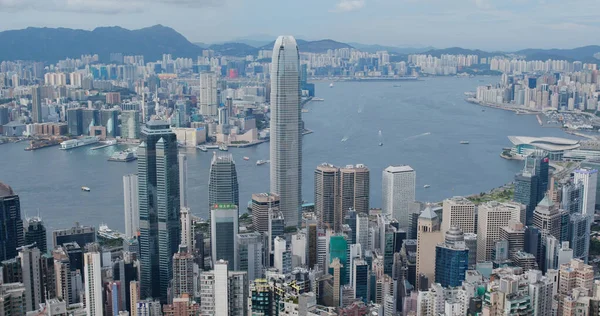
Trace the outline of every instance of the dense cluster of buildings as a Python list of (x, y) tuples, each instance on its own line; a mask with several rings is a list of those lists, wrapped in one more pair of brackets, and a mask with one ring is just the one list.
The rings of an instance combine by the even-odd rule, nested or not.
[[(42, 220), (38, 217), (22, 219), (18, 193), (0, 183), (0, 263), (0, 315), (174, 315), (312, 315), (596, 315), (600, 307), (600, 283), (594, 280), (594, 268), (589, 265), (590, 231), (597, 205), (598, 166), (587, 162), (573, 173), (556, 179), (551, 176), (548, 153), (540, 149), (524, 156), (524, 170), (515, 176), (514, 195), (507, 201), (476, 202), (474, 198), (452, 197), (434, 205), (416, 202), (416, 171), (408, 165), (392, 165), (382, 171), (382, 209), (370, 208), (370, 169), (363, 164), (336, 166), (325, 163), (314, 167), (314, 204), (302, 205), (302, 141), (301, 98), (305, 64), (293, 37), (279, 36), (272, 52), (261, 52), (262, 57), (272, 59), (269, 93), (270, 117), (270, 192), (252, 194), (250, 220), (239, 214), (241, 209), (236, 164), (230, 154), (214, 153), (209, 174), (208, 205), (196, 206), (210, 210), (209, 223), (192, 216), (187, 199), (187, 157), (177, 151), (188, 135), (180, 133), (177, 124), (205, 124), (210, 138), (211, 122), (217, 122), (216, 137), (233, 137), (253, 124), (254, 107), (236, 106), (232, 97), (219, 104), (219, 81), (211, 71), (200, 74), (198, 109), (204, 121), (194, 121), (186, 102), (176, 102), (173, 109), (159, 102), (160, 89), (173, 89), (168, 79), (146, 89), (141, 103), (120, 103), (128, 109), (81, 107), (66, 108), (67, 128), (80, 134), (95, 133), (99, 129), (109, 137), (139, 138), (137, 173), (123, 177), (125, 234), (117, 239), (109, 232), (77, 224), (72, 228), (53, 231), (50, 249)], [(164, 58), (161, 62), (144, 64), (143, 58), (114, 54), (110, 57), (129, 66), (108, 67), (91, 64), (95, 57), (58, 63), (57, 67), (86, 67), (94, 78), (105, 80), (141, 71), (176, 70), (195, 66), (192, 60)], [(233, 78), (247, 68), (213, 56), (209, 51), (200, 59), (202, 66), (230, 70), (226, 75)], [(311, 63), (327, 64), (369, 57), (350, 50), (329, 51), (330, 60), (309, 55)], [(477, 63), (477, 58), (443, 58), (447, 66)], [(43, 75), (48, 83), (55, 84), (70, 80), (71, 76)], [(146, 95), (157, 97), (154, 110), (144, 104)], [(389, 56), (377, 53), (377, 63), (388, 61)], [(121, 101), (113, 93), (105, 97), (112, 102)], [(19, 113), (20, 107), (13, 104), (11, 113)], [(417, 56), (414, 62), (429, 62)], [(135, 125), (124, 128), (124, 121)]]

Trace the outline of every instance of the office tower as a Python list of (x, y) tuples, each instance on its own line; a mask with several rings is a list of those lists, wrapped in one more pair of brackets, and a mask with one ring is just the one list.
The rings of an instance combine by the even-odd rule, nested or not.
[(211, 164), (209, 180), (209, 207), (212, 207), (216, 204), (233, 204), (239, 207), (239, 192), (236, 168), (235, 163), (231, 154), (220, 154), (214, 153)]
[(583, 183), (580, 181), (576, 182), (572, 181), (568, 181), (570, 182), (564, 183), (561, 189), (561, 203), (560, 208), (567, 211), (572, 214), (573, 213), (581, 213), (583, 206), (583, 191), (584, 193)]
[(140, 131), (140, 115), (139, 111), (135, 110), (128, 111), (122, 111), (121, 114), (121, 128), (120, 126), (121, 137), (125, 139), (138, 139)]
[(78, 136), (83, 135), (84, 131), (83, 130), (83, 115), (82, 108), (72, 108), (67, 110), (67, 117), (68, 133), (73, 136)]
[(287, 249), (287, 244), (285, 239), (281, 237), (276, 237), (273, 242), (273, 266), (278, 272), (282, 274), (286, 274), (291, 272), (291, 257), (289, 252)]
[(33, 123), (42, 123), (43, 121), (42, 102), (41, 91), (41, 87), (39, 86), (35, 86), (31, 88), (32, 100), (32, 119)]
[(356, 299), (360, 299), (366, 303), (369, 301), (369, 266), (365, 260), (361, 259), (356, 259), (353, 263), (354, 265), (352, 271), (352, 284), (355, 290), (354, 294)]
[(83, 135), (91, 135), (91, 131), (94, 126), (99, 126), (100, 124), (100, 118), (99, 111), (95, 109), (83, 109), (81, 110), (82, 126), (82, 131)]
[(513, 201), (526, 205), (526, 224), (531, 225), (533, 221), (533, 213), (539, 201), (537, 200), (539, 185), (539, 178), (535, 175), (529, 171), (525, 170), (515, 176), (515, 187)]
[(125, 237), (130, 238), (137, 237), (139, 229), (140, 216), (139, 215), (139, 203), (138, 199), (139, 195), (138, 182), (138, 176), (135, 174), (130, 174), (123, 176), (124, 198), (125, 227)]
[(26, 303), (27, 299), (25, 286), (21, 283), (7, 283), (5, 284), (0, 284), (0, 315), (25, 315), (26, 307)]
[(179, 297), (185, 294), (194, 295), (194, 286), (193, 288), (194, 280), (194, 260), (193, 256), (185, 246), (181, 245), (179, 252), (173, 255), (173, 265), (172, 294), (173, 297)]
[(270, 162), (270, 191), (279, 195), (280, 199), (280, 209), (283, 214), (286, 226), (298, 226), (300, 216), (299, 212), (301, 204), (302, 192), (302, 123), (301, 116), (300, 93), (299, 53), (295, 39), (291, 36), (279, 36), (274, 44), (271, 68), (271, 85)]
[[(342, 265), (340, 268), (340, 276), (342, 285), (347, 283), (348, 278), (347, 274), (349, 270), (345, 265), (347, 264), (348, 260), (348, 245), (347, 240), (345, 235), (334, 235), (330, 237), (329, 248), (329, 263), (332, 264), (337, 257)], [(329, 273), (333, 275), (333, 271), (330, 267)]]
[[(327, 164), (322, 164), (317, 167), (315, 171), (315, 184), (314, 191), (315, 195), (314, 199), (315, 203), (315, 212), (318, 214), (320, 227), (324, 228), (333, 229), (336, 231), (341, 231), (341, 205), (338, 198), (339, 192), (339, 169), (333, 165)], [(339, 223), (335, 221), (339, 219)]]
[[(596, 159), (592, 159), (594, 160), (586, 160), (581, 162), (581, 168), (600, 170), (600, 160)], [(600, 196), (599, 191), (600, 193), (600, 177), (597, 176), (596, 193), (596, 197)], [(596, 200), (596, 208), (600, 209), (600, 200), (598, 197)], [(1, 110), (0, 108), (0, 112), (1, 114)]]
[(96, 232), (95, 227), (89, 226), (81, 226), (77, 221), (74, 226), (68, 229), (64, 229), (58, 230), (53, 231), (53, 242), (54, 248), (65, 244), (74, 242), (81, 246), (85, 246), (87, 244), (96, 242)]
[(525, 159), (525, 163), (524, 170), (527, 170), (538, 177), (537, 202), (539, 203), (543, 198), (549, 188), (549, 161), (548, 154), (542, 151), (538, 150), (529, 155)]
[(191, 213), (189, 207), (182, 207), (180, 211), (181, 231), (181, 237), (180, 244), (186, 247), (187, 252), (193, 252), (193, 235), (192, 228)]
[(477, 235), (468, 233), (464, 235), (465, 244), (469, 251), (469, 268), (474, 270), (477, 262)]
[(277, 237), (284, 237), (285, 231), (285, 223), (283, 215), (281, 211), (272, 210), (270, 214), (268, 225), (268, 252), (271, 252), (273, 249), (273, 240)]
[(2, 223), (2, 232), (0, 235), (0, 262), (17, 256), (17, 248), (24, 244), (23, 227), (23, 223), (21, 217), (19, 196), (15, 194), (11, 187), (1, 182), (0, 183), (0, 223)]
[(341, 302), (340, 298), (341, 288), (342, 283), (340, 282), (343, 280), (342, 273), (343, 266), (342, 261), (337, 257), (334, 258), (333, 257), (329, 266), (330, 274), (333, 275), (333, 285), (332, 306), (339, 307)]
[(579, 213), (575, 213), (570, 215), (569, 229), (569, 237), (570, 245), (573, 250), (573, 258), (580, 259), (587, 263), (588, 259), (590, 242), (590, 235), (591, 217), (582, 215)]
[(501, 227), (499, 233), (499, 239), (508, 241), (508, 258), (514, 261), (514, 257), (517, 252), (523, 252), (525, 247), (525, 228), (523, 224), (519, 222), (515, 221), (509, 221), (508, 226)]
[(32, 217), (26, 219), (25, 222), (24, 233), (25, 245), (30, 245), (34, 244), (40, 251), (43, 254), (47, 252), (47, 240), (46, 229), (42, 220), (40, 217)]
[(369, 221), (368, 214), (362, 213), (356, 213), (356, 243), (360, 244), (362, 249), (364, 255), (365, 250), (369, 248)]
[(306, 264), (307, 242), (306, 234), (300, 232), (292, 235), (291, 245), (292, 263), (292, 267), (305, 266)]
[(22, 276), (22, 283), (24, 284), (26, 291), (26, 302), (27, 312), (35, 309), (45, 300), (42, 282), (41, 254), (38, 248), (37, 248), (30, 245), (21, 247), (19, 251), (19, 259), (21, 264)]
[(234, 270), (237, 265), (237, 258), (236, 254), (238, 253), (236, 239), (238, 232), (238, 209), (236, 205), (230, 204), (215, 204), (211, 209), (211, 240), (212, 260), (214, 265), (221, 260), (228, 262), (230, 270)]
[(119, 286), (118, 293), (121, 310), (126, 310), (131, 312), (131, 281), (138, 281), (139, 262), (136, 254), (124, 251), (123, 254), (123, 258), (120, 258), (113, 261), (112, 266), (113, 280), (119, 282)]
[(217, 75), (212, 72), (204, 72), (200, 74), (200, 100), (199, 104), (200, 114), (204, 116), (216, 116), (217, 114), (218, 103), (217, 102)]
[(99, 316), (103, 315), (103, 309), (102, 278), (101, 254), (97, 252), (89, 252), (84, 254), (84, 265), (85, 287), (86, 309), (86, 314), (89, 316)]
[(130, 284), (130, 290), (128, 294), (130, 298), (130, 315), (138, 315), (137, 307), (140, 300), (140, 295), (139, 282), (137, 281), (131, 281)]
[(187, 207), (187, 158), (185, 154), (181, 153), (178, 154), (179, 171), (179, 175), (180, 199), (180, 207)]
[(318, 233), (317, 224), (312, 223), (307, 226), (307, 264), (308, 268), (313, 268), (317, 263), (317, 247)]
[(457, 227), (464, 233), (476, 233), (476, 212), (474, 203), (463, 197), (459, 197), (457, 196), (443, 201), (442, 229), (442, 233), (444, 234), (453, 226)]
[(252, 215), (253, 225), (256, 231), (263, 233), (268, 232), (268, 227), (270, 210), (279, 211), (279, 198), (276, 194), (266, 193), (259, 193), (257, 194), (252, 194)]
[(468, 254), (469, 250), (466, 246), (463, 233), (457, 226), (451, 226), (449, 230), (445, 234), (445, 242), (437, 245), (435, 249), (435, 282), (440, 284), (445, 287), (455, 287), (460, 286), (465, 278), (466, 272), (469, 268), (469, 258)]
[(257, 232), (253, 232), (249, 233), (241, 233), (237, 235), (237, 241), (236, 239), (238, 250), (237, 255), (238, 257), (236, 271), (247, 271), (249, 280), (254, 280), (262, 277), (264, 265), (263, 264), (263, 239), (261, 234)]
[(369, 210), (370, 184), (370, 173), (368, 168), (365, 165), (359, 164), (354, 166), (350, 165), (340, 168), (339, 174), (340, 178), (340, 198), (342, 217), (344, 219), (346, 213), (349, 209), (353, 209), (358, 213), (363, 213), (368, 214)]
[(582, 215), (594, 215), (595, 211), (596, 197), (596, 187), (598, 179), (598, 171), (595, 169), (582, 169), (575, 170), (574, 179), (575, 183), (582, 182), (583, 186)]
[(398, 220), (401, 228), (409, 227), (410, 214), (411, 212), (410, 206), (415, 200), (415, 192), (416, 172), (409, 166), (406, 165), (402, 166), (388, 166), (383, 172), (383, 180), (382, 191), (383, 197), (382, 208), (382, 212)]
[(71, 276), (70, 259), (65, 249), (61, 247), (52, 250), (52, 255), (54, 259), (54, 273), (56, 282), (55, 285), (55, 292), (58, 297), (62, 297), (68, 304), (75, 303), (71, 289)]
[(428, 206), (421, 214), (418, 221), (416, 265), (416, 271), (417, 281), (416, 288), (428, 288), (428, 284), (420, 284), (420, 276), (425, 276), (430, 280), (435, 280), (435, 260), (433, 260), (432, 255), (436, 253), (436, 246), (445, 239), (440, 230), (440, 223), (437, 214)]
[(141, 143), (138, 150), (138, 175), (140, 230), (141, 298), (160, 298), (162, 302), (166, 302), (168, 284), (172, 277), (172, 255), (177, 252), (180, 239), (179, 168), (177, 156), (178, 151), (176, 137), (169, 127), (168, 123), (161, 121), (149, 121), (141, 131)]
[(99, 112), (99, 125), (106, 128), (106, 136), (109, 138), (115, 138), (118, 136), (119, 118), (119, 112), (114, 109), (104, 109)]
[(478, 261), (492, 261), (492, 251), (494, 248), (494, 243), (499, 239), (501, 226), (502, 227), (508, 226), (510, 220), (522, 222), (525, 212), (525, 206), (521, 204), (511, 202), (503, 203), (493, 201), (479, 205), (478, 210), (477, 248), (477, 255)]
[[(541, 234), (542, 246), (546, 245), (544, 241), (546, 241), (548, 236), (554, 236), (558, 241), (562, 240), (561, 232), (562, 228), (562, 217), (564, 213), (566, 216), (566, 211), (558, 209), (558, 206), (547, 197), (546, 195), (536, 208), (534, 212), (533, 222), (533, 226), (538, 228)], [(568, 227), (568, 224), (564, 225)]]
[(246, 272), (228, 271), (228, 262), (219, 259), (214, 266), (214, 270), (202, 272), (200, 276), (201, 282), (201, 315), (229, 316), (227, 315), (243, 316), (247, 315), (249, 291), (249, 284)]

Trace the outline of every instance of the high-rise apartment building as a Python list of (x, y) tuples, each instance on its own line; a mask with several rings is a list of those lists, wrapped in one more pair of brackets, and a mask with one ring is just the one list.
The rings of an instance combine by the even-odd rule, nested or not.
[(212, 207), (216, 204), (233, 204), (239, 207), (239, 191), (237, 175), (235, 163), (231, 154), (220, 154), (214, 153), (211, 164), (209, 180), (209, 207)]
[(217, 77), (216, 73), (212, 72), (204, 72), (200, 74), (200, 103), (199, 101), (200, 114), (204, 116), (216, 116), (217, 114), (218, 103), (217, 92)]
[(201, 315), (230, 316), (228, 315), (243, 316), (247, 315), (249, 291), (249, 286), (248, 277), (245, 271), (229, 271), (227, 262), (219, 259), (214, 266), (214, 270), (202, 272), (200, 276), (201, 292)]
[(103, 286), (102, 281), (102, 277), (101, 254), (97, 252), (89, 252), (84, 254), (84, 268), (86, 308), (86, 315), (91, 316), (102, 316), (103, 315), (104, 306), (102, 290)]
[(502, 203), (493, 201), (479, 205), (478, 210), (477, 248), (477, 255), (478, 261), (492, 261), (492, 252), (496, 242), (500, 237), (500, 228), (508, 226), (510, 221), (517, 221), (521, 222), (524, 218), (525, 212), (525, 206), (521, 204), (512, 202)]
[(139, 213), (139, 201), (138, 176), (135, 174), (130, 174), (123, 176), (124, 198), (125, 229), (125, 234), (127, 238), (132, 238), (137, 236), (139, 229), (140, 218)]
[(270, 191), (279, 195), (280, 199), (280, 209), (283, 214), (286, 226), (298, 226), (300, 218), (300, 212), (302, 197), (302, 128), (300, 97), (300, 74), (299, 51), (295, 39), (291, 36), (279, 36), (274, 44), (271, 67), (271, 93), (270, 100), (271, 104), (270, 141)]
[(256, 231), (260, 233), (264, 233), (268, 232), (269, 228), (269, 218), (271, 211), (279, 211), (279, 204), (280, 200), (278, 195), (270, 193), (261, 193), (257, 194), (252, 194), (252, 217), (253, 225)]
[(11, 187), (1, 182), (0, 183), (0, 223), (2, 223), (2, 232), (0, 235), (0, 261), (15, 258), (17, 255), (17, 248), (24, 244), (23, 225), (21, 215), (19, 195), (15, 194)]
[(401, 228), (409, 227), (411, 209), (411, 205), (415, 200), (416, 172), (409, 166), (405, 165), (403, 166), (389, 166), (383, 171), (382, 180), (382, 196), (383, 194), (382, 209), (383, 213), (395, 218), (400, 224)]
[(25, 241), (24, 245), (30, 245), (34, 244), (40, 251), (43, 254), (47, 252), (47, 238), (46, 229), (42, 220), (41, 217), (36, 216), (34, 217), (26, 218), (25, 222), (24, 231), (24, 237)]
[(457, 196), (443, 201), (442, 229), (441, 229), (444, 235), (452, 226), (458, 227), (463, 233), (476, 233), (476, 212), (474, 203), (463, 197), (459, 197)]
[(233, 204), (217, 204), (212, 206), (211, 211), (211, 252), (213, 265), (222, 259), (229, 263), (229, 270), (234, 270), (237, 265), (237, 254), (238, 252), (236, 238), (238, 234), (238, 219), (239, 215), (237, 206)]
[(19, 257), (22, 273), (22, 283), (24, 284), (26, 291), (26, 304), (27, 311), (35, 310), (39, 305), (39, 304), (45, 301), (42, 280), (41, 254), (39, 249), (35, 247), (24, 246), (24, 247), (19, 248)]
[(581, 182), (583, 185), (582, 213), (584, 215), (589, 215), (593, 216), (595, 212), (596, 196), (596, 190), (598, 174), (598, 170), (594, 169), (589, 169), (583, 168), (575, 171), (574, 175), (574, 179), (575, 183)]
[(138, 177), (140, 229), (141, 298), (160, 298), (162, 302), (166, 302), (168, 285), (172, 277), (172, 255), (177, 252), (180, 241), (180, 206), (178, 153), (176, 135), (171, 130), (168, 123), (161, 121), (149, 121), (142, 130), (141, 135), (142, 142), (138, 150)]
[(185, 294), (194, 295), (194, 264), (194, 260), (193, 256), (185, 246), (180, 246), (180, 249), (178, 253), (174, 254), (173, 259), (173, 271), (172, 288), (171, 288), (173, 297), (179, 297)]

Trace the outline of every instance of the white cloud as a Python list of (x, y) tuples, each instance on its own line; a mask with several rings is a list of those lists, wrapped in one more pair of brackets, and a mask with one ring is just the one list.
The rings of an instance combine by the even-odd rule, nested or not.
[(346, 12), (358, 10), (365, 6), (365, 0), (340, 0), (336, 5), (336, 11), (341, 12)]

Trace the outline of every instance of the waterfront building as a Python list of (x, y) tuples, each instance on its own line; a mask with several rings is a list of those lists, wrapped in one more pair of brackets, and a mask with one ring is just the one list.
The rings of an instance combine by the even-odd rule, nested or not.
[(270, 193), (260, 193), (258, 194), (252, 194), (252, 216), (253, 226), (257, 232), (262, 233), (268, 232), (269, 228), (269, 217), (272, 211), (279, 212), (279, 204), (280, 200), (278, 195)]
[(237, 259), (237, 254), (238, 252), (236, 239), (239, 227), (238, 220), (239, 214), (237, 206), (233, 204), (216, 204), (211, 207), (211, 253), (213, 265), (217, 263), (218, 261), (223, 260), (229, 264), (229, 269), (233, 270), (238, 266)]
[(468, 254), (469, 250), (466, 246), (463, 233), (457, 226), (451, 226), (449, 230), (445, 234), (445, 239), (444, 243), (438, 244), (435, 249), (435, 283), (438, 283), (445, 287), (457, 287), (461, 285), (465, 278), (466, 271), (469, 269), (469, 258)]
[(411, 209), (411, 205), (415, 200), (416, 172), (409, 166), (406, 165), (402, 166), (389, 166), (383, 171), (382, 180), (382, 193), (383, 197), (382, 206), (382, 211), (399, 222), (401, 228), (409, 227)]
[(101, 254), (97, 252), (89, 252), (84, 254), (84, 268), (86, 308), (86, 315), (91, 316), (102, 316), (104, 308), (102, 292), (103, 285), (102, 282), (102, 277)]
[(237, 240), (236, 238), (238, 252), (237, 253), (237, 258), (238, 267), (234, 270), (239, 271), (247, 271), (249, 280), (254, 280), (262, 277), (264, 265), (263, 264), (263, 239), (261, 234), (257, 232), (253, 232), (249, 233), (241, 233), (237, 234)]
[(292, 36), (279, 36), (274, 44), (271, 68), (271, 93), (270, 100), (271, 104), (270, 141), (270, 191), (279, 195), (280, 199), (280, 209), (283, 214), (286, 226), (299, 226), (302, 191), (302, 122), (301, 117), (300, 94), (299, 50), (295, 40)]
[(138, 176), (135, 174), (130, 174), (123, 176), (124, 198), (125, 229), (125, 234), (126, 238), (130, 238), (137, 237), (139, 230), (140, 217), (139, 214), (139, 199)]
[(209, 207), (213, 208), (215, 204), (233, 204), (239, 207), (239, 191), (236, 167), (232, 154), (218, 154), (215, 152), (212, 159), (211, 164), (209, 180)]
[(575, 183), (581, 182), (583, 185), (582, 210), (582, 215), (588, 215), (592, 216), (595, 214), (596, 194), (596, 187), (598, 179), (598, 170), (594, 169), (589, 169), (583, 168), (575, 171), (574, 175), (574, 179)]
[(500, 238), (500, 228), (508, 226), (510, 220), (520, 222), (524, 219), (525, 211), (525, 206), (521, 204), (512, 202), (502, 203), (493, 201), (479, 205), (478, 210), (477, 248), (477, 255), (478, 261), (491, 261), (495, 242)]
[(453, 226), (457, 227), (464, 233), (476, 233), (476, 215), (475, 204), (463, 197), (457, 196), (443, 201), (442, 229), (441, 228), (443, 235)]
[(43, 222), (41, 217), (34, 217), (26, 218), (25, 222), (24, 231), (24, 237), (25, 241), (24, 245), (30, 245), (34, 244), (40, 251), (43, 254), (47, 252), (47, 240), (46, 229)]
[(66, 244), (75, 242), (79, 245), (85, 246), (87, 244), (96, 242), (96, 231), (95, 227), (89, 226), (82, 226), (77, 221), (74, 226), (68, 229), (62, 229), (53, 231), (53, 243), (54, 247), (57, 247)]
[(73, 136), (80, 136), (84, 134), (83, 125), (83, 115), (82, 108), (72, 108), (67, 110), (67, 117), (68, 133)]
[(218, 104), (217, 77), (216, 73), (212, 72), (204, 72), (200, 74), (200, 92), (199, 111), (201, 115), (206, 116), (216, 116), (217, 112)]
[(427, 289), (430, 284), (422, 284), (425, 279), (432, 281), (435, 280), (435, 260), (432, 260), (431, 256), (436, 253), (436, 246), (445, 239), (440, 230), (440, 220), (436, 213), (435, 214), (429, 205), (421, 214), (418, 220), (416, 266), (416, 289)]
[(581, 143), (577, 140), (553, 137), (541, 137), (511, 136), (507, 136), (513, 145), (511, 152), (512, 156), (525, 157), (540, 151), (547, 152), (549, 160), (556, 161), (560, 161), (565, 153), (579, 148)]
[(42, 123), (43, 121), (42, 101), (41, 92), (41, 87), (39, 86), (35, 86), (31, 88), (32, 102), (32, 119), (33, 123)]
[(205, 271), (200, 274), (201, 297), (200, 301), (202, 302), (200, 310), (200, 315), (231, 316), (243, 316), (247, 315), (249, 291), (249, 285), (247, 273), (244, 271), (228, 271), (228, 262), (221, 260), (215, 262), (213, 271)]
[(17, 256), (17, 248), (24, 245), (23, 224), (21, 215), (19, 195), (15, 194), (12, 188), (4, 183), (0, 182), (0, 221), (2, 224), (2, 232), (0, 235), (0, 262)]
[(139, 111), (135, 110), (129, 111), (121, 111), (121, 125), (120, 130), (121, 134), (121, 138), (126, 139), (138, 139), (140, 134), (140, 115)]
[(148, 121), (141, 132), (141, 143), (138, 150), (138, 177), (140, 229), (141, 298), (160, 298), (162, 302), (166, 302), (168, 285), (172, 277), (172, 255), (177, 252), (180, 241), (180, 206), (178, 153), (176, 136), (170, 129), (168, 123), (161, 121)]

